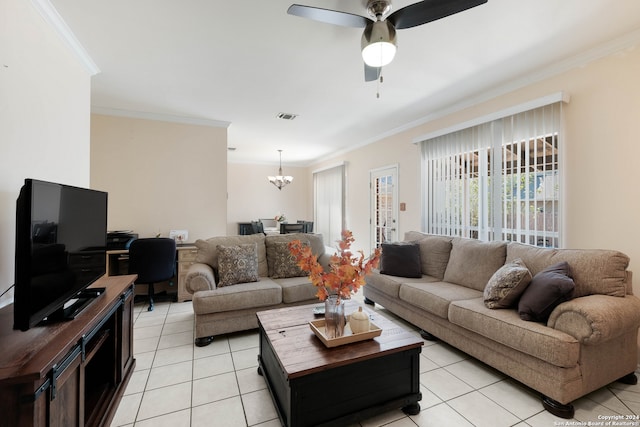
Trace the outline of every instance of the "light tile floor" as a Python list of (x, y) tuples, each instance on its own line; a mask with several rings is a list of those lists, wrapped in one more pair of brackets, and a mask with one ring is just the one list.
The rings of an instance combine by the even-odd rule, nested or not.
[[(134, 316), (134, 352), (138, 363), (111, 426), (195, 427), (199, 426), (234, 427), (251, 426), (272, 427), (281, 426), (264, 380), (257, 373), (258, 337), (257, 330), (218, 337), (208, 347), (200, 348), (193, 345), (193, 314), (191, 302), (171, 303), (157, 303), (154, 312), (147, 312), (145, 304), (136, 304)], [(398, 409), (359, 423), (363, 427), (385, 426), (396, 427), (485, 426), (489, 427), (512, 426), (542, 427), (572, 425), (593, 425), (607, 415), (633, 416), (640, 413), (640, 385), (632, 386), (614, 383), (574, 402), (576, 410), (574, 421), (556, 418), (544, 410), (536, 393), (459, 351), (443, 343), (426, 341), (421, 353), (420, 378), (422, 395), (421, 412), (415, 416), (408, 416)], [(376, 304), (375, 308), (383, 315), (395, 317)], [(406, 324), (407, 328), (416, 330), (413, 326)]]

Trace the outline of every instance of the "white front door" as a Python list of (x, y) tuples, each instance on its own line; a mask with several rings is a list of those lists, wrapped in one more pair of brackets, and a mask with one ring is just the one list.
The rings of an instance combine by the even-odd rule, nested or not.
[(397, 241), (398, 195), (397, 166), (391, 166), (374, 170), (370, 172), (371, 204), (371, 220), (370, 225), (372, 237), (371, 240), (375, 247), (379, 247), (382, 243)]

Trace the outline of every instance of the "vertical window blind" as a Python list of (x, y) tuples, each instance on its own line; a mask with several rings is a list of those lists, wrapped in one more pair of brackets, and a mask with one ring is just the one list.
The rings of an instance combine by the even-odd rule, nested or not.
[(423, 229), (429, 233), (473, 238), (489, 241), (494, 240), (513, 241), (540, 246), (560, 247), (560, 217), (561, 169), (560, 165), (561, 125), (561, 101), (425, 140), (421, 142), (423, 193)]
[(332, 168), (313, 173), (314, 191), (314, 218), (316, 233), (322, 234), (325, 245), (332, 246), (341, 239), (341, 233), (344, 227), (344, 165), (340, 165)]

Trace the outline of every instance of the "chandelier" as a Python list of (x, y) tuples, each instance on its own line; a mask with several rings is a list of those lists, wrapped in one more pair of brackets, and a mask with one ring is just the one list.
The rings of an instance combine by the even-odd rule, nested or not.
[(282, 150), (278, 150), (280, 157), (280, 165), (279, 170), (277, 176), (268, 176), (268, 180), (273, 184), (280, 190), (285, 186), (293, 181), (293, 176), (283, 176), (282, 171), (281, 158)]

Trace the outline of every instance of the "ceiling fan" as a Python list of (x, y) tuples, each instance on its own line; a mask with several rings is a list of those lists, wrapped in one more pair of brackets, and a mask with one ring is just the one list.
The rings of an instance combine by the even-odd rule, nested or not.
[(409, 5), (391, 13), (392, 6), (390, 0), (368, 0), (367, 7), (368, 17), (350, 13), (309, 6), (294, 4), (288, 8), (287, 13), (293, 15), (331, 24), (349, 27), (364, 28), (361, 42), (362, 54), (365, 65), (365, 81), (374, 81), (380, 77), (381, 67), (391, 62), (395, 56), (396, 48), (396, 30), (415, 27), (443, 18), (486, 3), (488, 0), (425, 0)]

